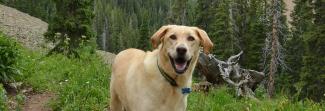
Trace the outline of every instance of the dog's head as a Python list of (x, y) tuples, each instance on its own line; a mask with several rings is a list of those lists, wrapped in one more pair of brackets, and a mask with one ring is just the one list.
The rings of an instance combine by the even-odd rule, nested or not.
[(196, 27), (181, 26), (175, 25), (169, 25), (161, 27), (151, 38), (151, 41), (154, 48), (161, 48), (160, 51), (160, 56), (162, 56), (168, 60), (171, 65), (171, 66), (177, 74), (183, 74), (187, 69), (191, 63), (196, 63), (199, 53), (199, 49), (202, 45), (204, 52), (205, 53), (209, 53), (210, 50), (213, 46), (213, 44), (205, 31), (200, 29)]

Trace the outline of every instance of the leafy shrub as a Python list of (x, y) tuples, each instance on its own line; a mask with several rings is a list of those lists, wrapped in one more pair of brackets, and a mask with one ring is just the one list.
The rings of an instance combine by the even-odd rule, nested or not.
[(7, 101), (6, 92), (3, 87), (1, 83), (0, 86), (0, 111), (7, 111), (8, 109), (6, 102)]
[(16, 64), (18, 60), (19, 54), (19, 53), (16, 42), (15, 42), (7, 37), (5, 37), (5, 35), (0, 32), (0, 83), (4, 83), (12, 81), (14, 76), (19, 75), (20, 73), (18, 69)]

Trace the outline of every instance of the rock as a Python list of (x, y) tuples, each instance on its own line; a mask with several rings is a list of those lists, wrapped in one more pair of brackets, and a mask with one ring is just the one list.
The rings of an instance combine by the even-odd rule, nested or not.
[(43, 34), (47, 31), (48, 25), (47, 23), (37, 18), (31, 16), (25, 13), (19, 11), (13, 8), (8, 7), (3, 5), (0, 5), (0, 31), (1, 31), (5, 34), (15, 39), (22, 44), (23, 44), (23, 46), (33, 50), (37, 50), (44, 47), (50, 47), (50, 45), (45, 43), (44, 39)]

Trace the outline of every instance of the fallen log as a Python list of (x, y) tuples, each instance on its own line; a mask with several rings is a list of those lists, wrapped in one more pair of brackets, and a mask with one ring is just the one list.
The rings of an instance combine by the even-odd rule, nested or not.
[(237, 96), (243, 96), (248, 97), (255, 98), (255, 96), (254, 92), (257, 87), (261, 82), (264, 79), (265, 75), (263, 72), (260, 72), (253, 70), (241, 68), (238, 62), (240, 58), (240, 57), (243, 53), (243, 51), (242, 50), (239, 54), (229, 57), (227, 61), (223, 61), (216, 58), (215, 55), (209, 54), (210, 55), (203, 54), (205, 53), (200, 53), (198, 64), (198, 69), (200, 73), (200, 74), (204, 75), (206, 80), (211, 83), (214, 84), (222, 84), (226, 83), (232, 86), (236, 89)]

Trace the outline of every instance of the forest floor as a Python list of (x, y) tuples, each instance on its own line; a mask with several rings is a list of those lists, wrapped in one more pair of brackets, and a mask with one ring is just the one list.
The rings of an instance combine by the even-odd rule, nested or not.
[[(13, 8), (2, 5), (0, 5), (0, 31), (16, 40), (20, 43), (25, 47), (31, 50), (35, 51), (46, 52), (46, 49), (48, 49), (53, 46), (52, 45), (48, 43), (46, 43), (44, 39), (43, 34), (47, 31), (48, 25), (47, 23), (37, 18), (31, 16), (25, 13), (19, 11)], [(33, 93), (36, 91), (32, 91), (28, 92), (25, 92), (24, 94), (26, 98), (25, 99), (22, 107), (21, 107), (23, 111), (50, 111), (51, 109), (48, 104), (50, 100), (55, 98), (57, 96), (52, 92), (43, 92)], [(109, 65), (111, 64), (115, 56), (115, 54), (98, 50), (97, 53), (101, 56), (102, 56), (104, 63), (108, 64)], [(14, 109), (18, 105), (17, 101), (13, 99), (11, 104), (13, 104), (10, 109)], [(15, 94), (10, 94), (9, 92), (9, 95), (17, 95)]]

